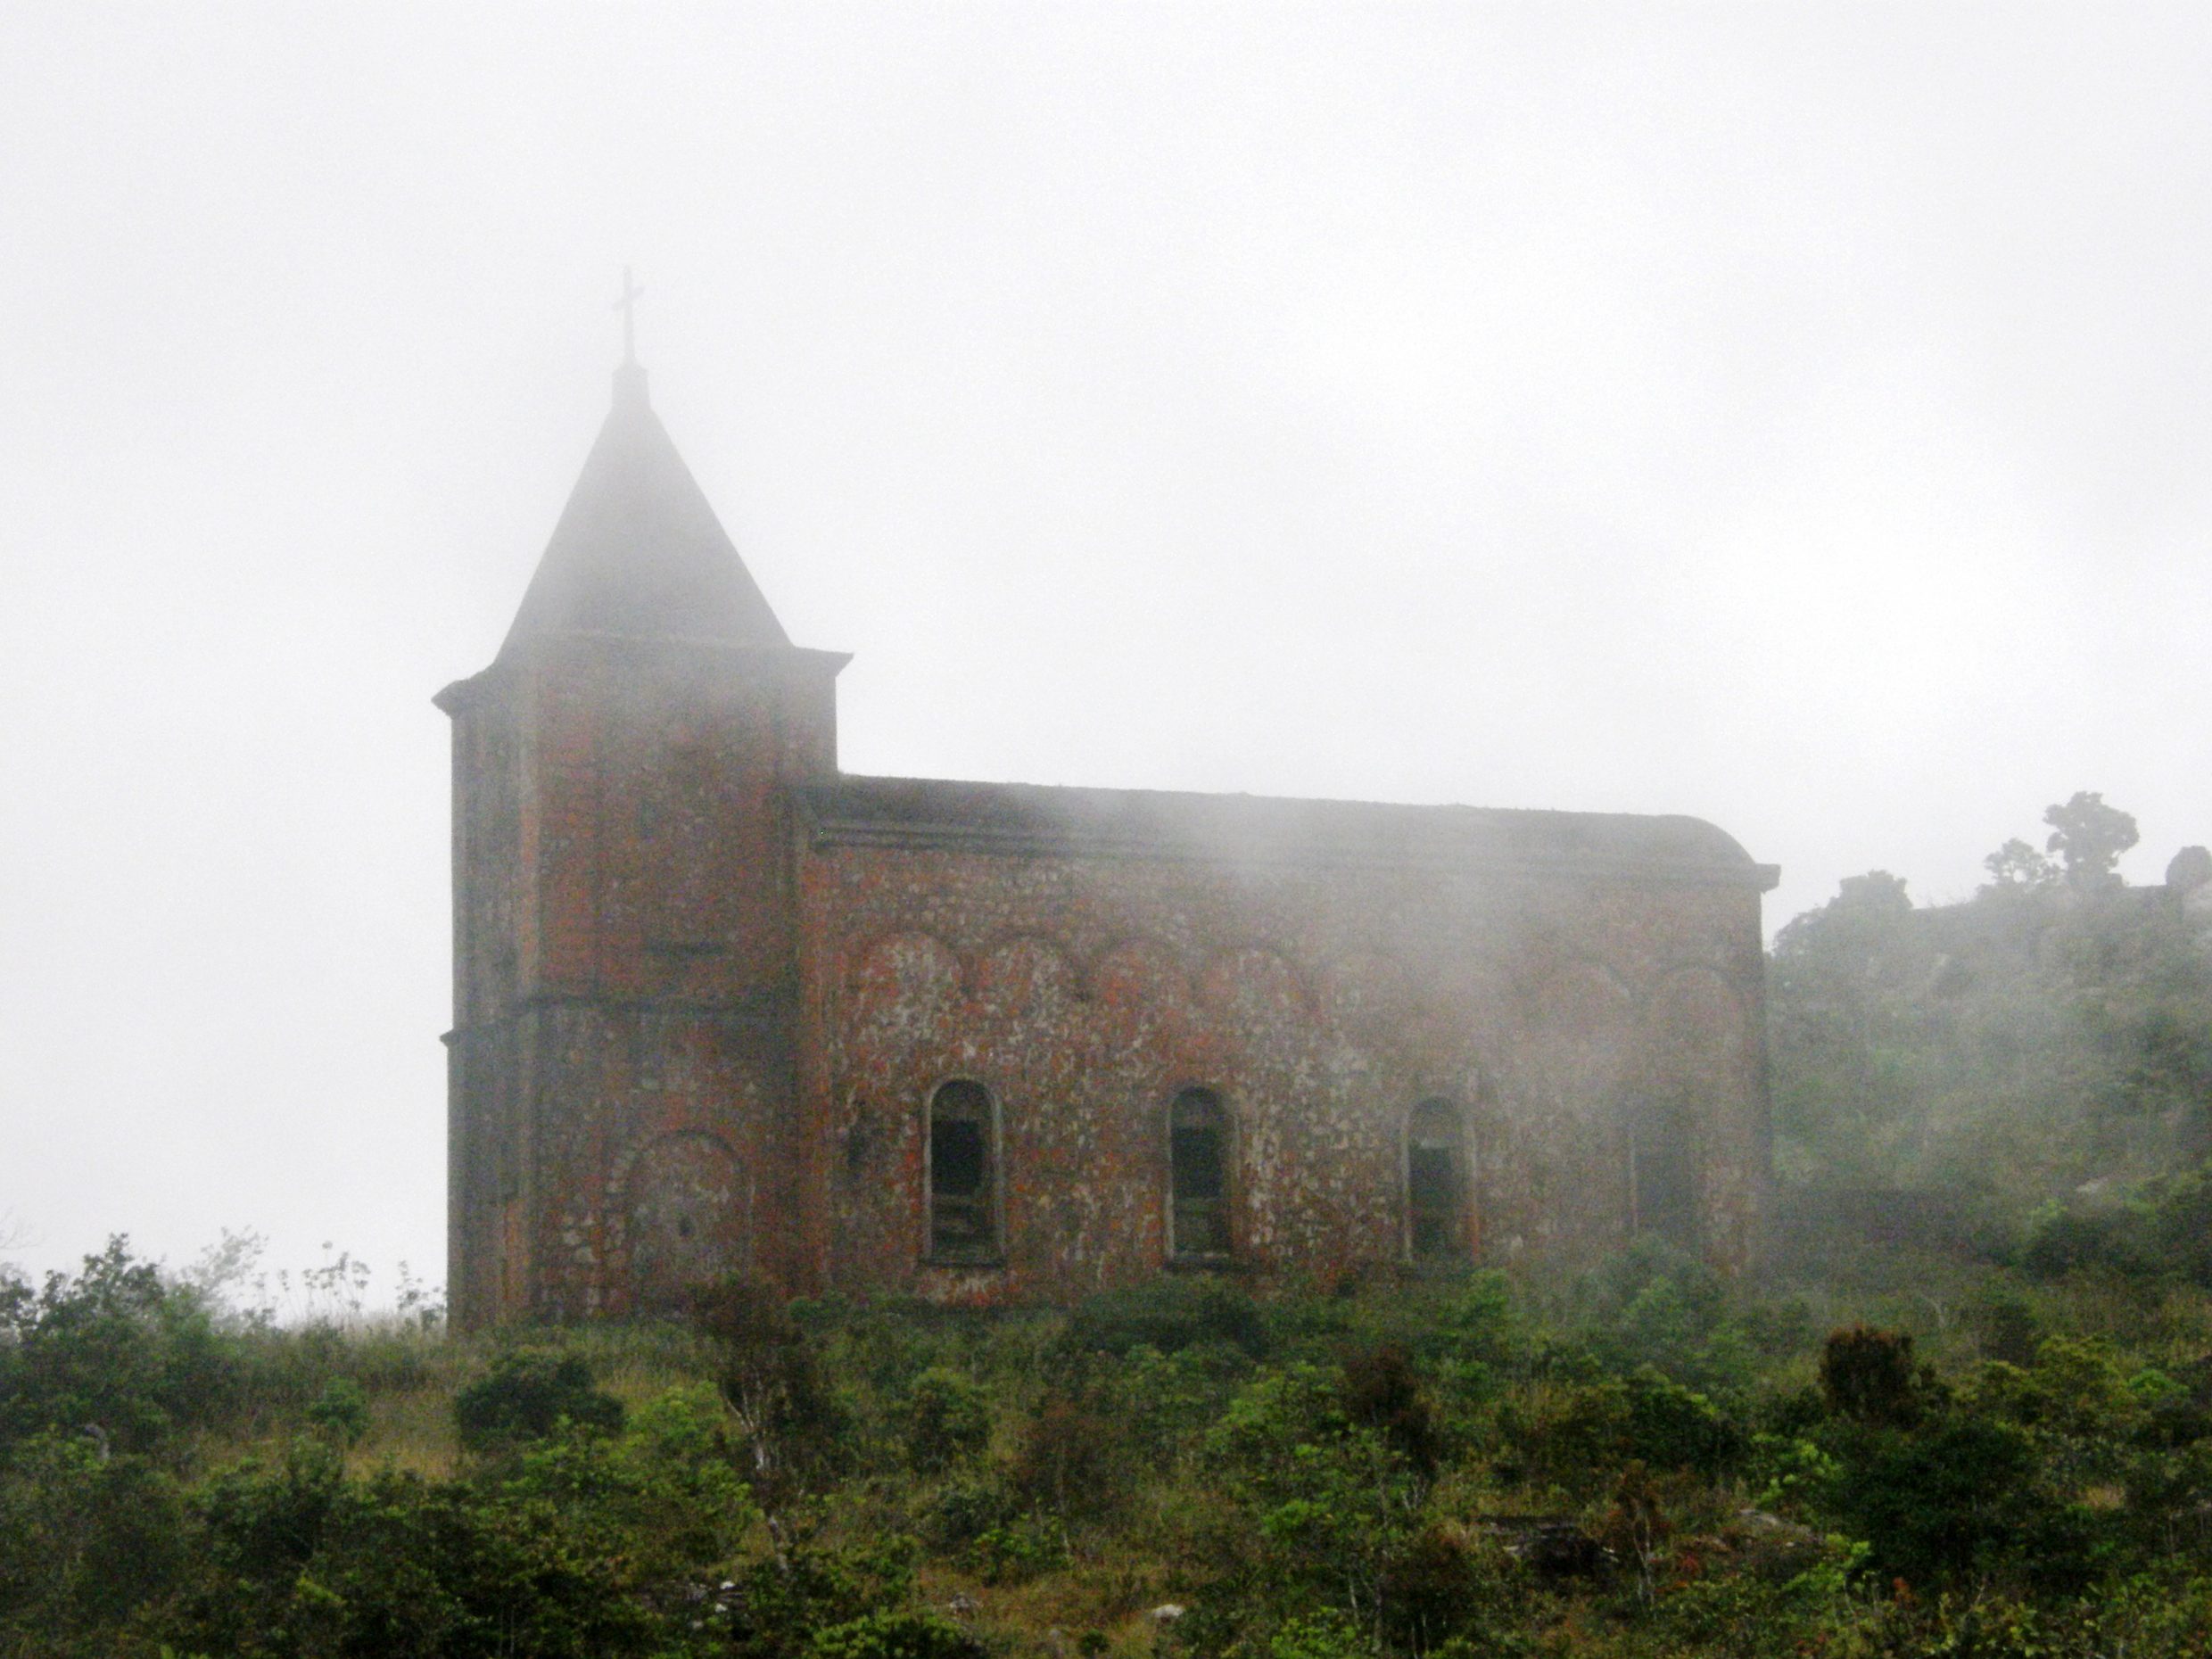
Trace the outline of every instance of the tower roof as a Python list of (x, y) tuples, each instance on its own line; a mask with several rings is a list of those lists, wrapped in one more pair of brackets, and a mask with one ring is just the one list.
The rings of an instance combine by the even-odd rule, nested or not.
[(648, 402), (644, 368), (628, 362), (615, 372), (614, 405), (584, 464), (500, 650), (503, 658), (527, 640), (574, 633), (690, 640), (726, 645), (783, 646), (790, 641)]

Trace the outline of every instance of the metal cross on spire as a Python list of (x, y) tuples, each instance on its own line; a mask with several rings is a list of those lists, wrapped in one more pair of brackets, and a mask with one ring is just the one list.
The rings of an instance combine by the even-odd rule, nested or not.
[(643, 291), (632, 283), (631, 268), (624, 267), (623, 279), (623, 293), (613, 309), (622, 311), (623, 319), (624, 366), (634, 366), (636, 362), (634, 345), (634, 310), (636, 301)]

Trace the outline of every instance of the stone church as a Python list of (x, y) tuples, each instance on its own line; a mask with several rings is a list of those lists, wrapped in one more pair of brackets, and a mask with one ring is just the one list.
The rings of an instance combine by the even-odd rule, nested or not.
[(835, 682), (847, 656), (792, 644), (649, 406), (645, 373), (632, 363), (491, 666), (438, 694), (453, 728), (455, 1011), (450, 1046), (450, 1293), (458, 1325), (646, 1310), (730, 1275), (797, 1293), (907, 1294), (957, 1301), (1066, 1298), (1178, 1269), (1327, 1282), (1344, 1272), (1596, 1254), (1647, 1229), (1730, 1266), (1753, 1248), (1770, 1164), (1762, 1045), (1761, 896), (1777, 879), (1722, 831), (1694, 819), (1061, 788), (847, 775), (838, 767)]

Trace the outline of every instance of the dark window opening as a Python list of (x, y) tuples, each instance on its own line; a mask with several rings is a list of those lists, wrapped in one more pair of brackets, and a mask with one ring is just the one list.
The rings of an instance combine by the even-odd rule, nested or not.
[(1628, 1133), (1629, 1219), (1631, 1233), (1652, 1233), (1681, 1249), (1695, 1250), (1701, 1244), (1694, 1141), (1685, 1110), (1642, 1102), (1631, 1112)]
[(997, 1237), (994, 1185), (993, 1108), (988, 1093), (978, 1084), (962, 1080), (943, 1085), (932, 1100), (929, 1121), (929, 1253), (935, 1257), (957, 1259), (987, 1259), (996, 1255)]
[(1229, 1252), (1227, 1119), (1217, 1096), (1205, 1089), (1191, 1089), (1177, 1096), (1170, 1110), (1171, 1232), (1173, 1255), (1183, 1258), (1226, 1256)]
[(1415, 1108), (1408, 1128), (1407, 1181), (1409, 1247), (1415, 1260), (1434, 1261), (1454, 1259), (1465, 1251), (1466, 1241), (1464, 1210), (1465, 1184), (1460, 1127), (1457, 1111), (1449, 1102), (1431, 1101)]

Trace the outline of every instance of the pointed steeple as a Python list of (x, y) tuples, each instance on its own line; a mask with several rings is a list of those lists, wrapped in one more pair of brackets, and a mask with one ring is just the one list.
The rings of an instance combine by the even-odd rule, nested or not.
[(787, 646), (788, 637), (651, 408), (644, 368), (630, 360), (615, 371), (613, 407), (585, 462), (501, 649), (504, 659), (525, 641), (553, 636), (583, 634), (683, 640), (741, 646)]

